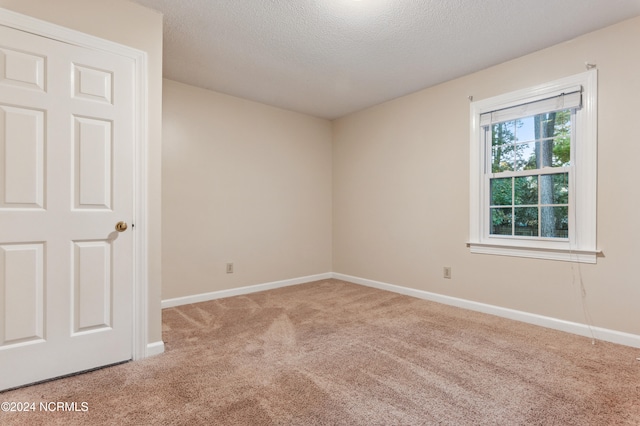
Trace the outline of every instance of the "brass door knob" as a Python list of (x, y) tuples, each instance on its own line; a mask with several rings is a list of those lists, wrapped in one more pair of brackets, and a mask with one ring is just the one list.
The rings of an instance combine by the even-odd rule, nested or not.
[(128, 226), (126, 222), (122, 221), (121, 221), (117, 223), (115, 227), (116, 231), (120, 232), (124, 232), (127, 228)]

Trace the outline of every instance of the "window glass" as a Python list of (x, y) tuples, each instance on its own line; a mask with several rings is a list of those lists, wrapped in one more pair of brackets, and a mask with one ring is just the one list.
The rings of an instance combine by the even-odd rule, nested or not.
[(512, 205), (512, 178), (503, 178), (501, 179), (491, 179), (491, 205), (497, 206), (506, 205)]
[(516, 205), (538, 205), (538, 176), (526, 176), (524, 177), (518, 177), (514, 178), (514, 195)]
[(546, 113), (491, 125), (491, 171), (494, 177), (490, 178), (490, 206), (512, 206), (512, 209), (500, 208), (490, 208), (491, 235), (506, 235), (522, 237), (568, 238), (568, 233), (563, 229), (568, 229), (569, 172), (549, 174), (547, 169), (566, 167), (570, 165), (572, 114), (570, 109)]
[(512, 208), (511, 207), (507, 208), (491, 208), (491, 235), (512, 235)]
[(515, 213), (514, 235), (520, 236), (537, 237), (538, 235), (538, 207), (517, 207), (514, 209)]

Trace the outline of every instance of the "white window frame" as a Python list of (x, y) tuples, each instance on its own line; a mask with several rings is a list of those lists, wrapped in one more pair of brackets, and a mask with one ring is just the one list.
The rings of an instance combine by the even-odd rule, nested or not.
[[(597, 140), (597, 70), (593, 69), (589, 71), (533, 87), (470, 103), (470, 223), (469, 246), (472, 253), (490, 254), (587, 263), (595, 263), (599, 253), (596, 244)], [(559, 95), (580, 85), (582, 89), (582, 107), (576, 111), (574, 134), (572, 138), (569, 214), (569, 238), (556, 240), (493, 236), (489, 234), (489, 187), (485, 172), (491, 151), (484, 145), (483, 128), (480, 124), (481, 114), (500, 110), (534, 102)]]

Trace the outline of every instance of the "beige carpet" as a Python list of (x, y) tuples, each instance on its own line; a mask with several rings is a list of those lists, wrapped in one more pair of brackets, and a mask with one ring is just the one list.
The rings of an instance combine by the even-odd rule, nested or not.
[(163, 312), (165, 355), (0, 394), (0, 402), (79, 402), (86, 402), (87, 411), (0, 413), (0, 425), (76, 424), (189, 425), (579, 425), (640, 425), (640, 350), (602, 342), (486, 315), (334, 280), (329, 280), (169, 309)]

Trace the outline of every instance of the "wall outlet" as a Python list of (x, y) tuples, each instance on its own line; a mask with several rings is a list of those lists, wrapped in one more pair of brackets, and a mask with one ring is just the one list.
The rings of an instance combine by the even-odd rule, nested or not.
[(233, 263), (227, 263), (226, 266), (226, 273), (229, 274), (233, 273), (234, 271), (234, 267)]
[(443, 277), (446, 279), (451, 279), (451, 267), (444, 267), (443, 270)]

